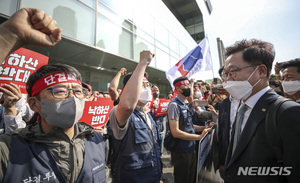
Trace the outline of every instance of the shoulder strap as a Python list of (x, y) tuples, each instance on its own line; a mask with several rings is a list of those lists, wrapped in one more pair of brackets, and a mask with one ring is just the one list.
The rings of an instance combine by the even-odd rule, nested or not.
[(279, 163), (283, 163), (283, 146), (279, 133), (277, 121), (277, 112), (278, 110), (284, 102), (288, 101), (292, 101), (291, 100), (283, 97), (278, 97), (278, 99), (273, 102), (270, 106), (267, 112), (265, 124), (266, 134), (268, 144), (272, 147), (276, 154), (278, 164)]

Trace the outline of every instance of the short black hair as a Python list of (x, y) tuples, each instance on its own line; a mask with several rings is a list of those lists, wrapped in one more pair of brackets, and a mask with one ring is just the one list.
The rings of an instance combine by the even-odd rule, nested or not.
[(90, 92), (90, 89), (86, 83), (82, 82), (82, 87), (85, 88)]
[(173, 86), (175, 86), (175, 84), (179, 82), (184, 80), (188, 80), (188, 81), (190, 80), (186, 77), (181, 76), (181, 77), (176, 78), (173, 82)]
[(266, 66), (267, 70), (267, 78), (269, 78), (271, 70), (272, 70), (272, 66), (275, 56), (275, 52), (273, 44), (263, 41), (255, 39), (245, 40), (246, 39), (239, 41), (235, 42), (235, 44), (226, 48), (225, 56), (226, 58), (235, 53), (242, 51), (243, 57), (243, 59), (247, 62), (253, 64), (251, 65), (263, 64)]
[[(126, 74), (123, 80), (123, 86), (125, 86), (129, 80), (133, 73), (131, 72), (127, 74)], [(146, 71), (144, 74), (144, 78), (145, 76), (148, 80), (148, 74)]]
[(123, 80), (123, 86), (125, 86), (133, 73), (131, 71), (130, 73), (126, 74)]
[(41, 67), (34, 73), (29, 76), (26, 86), (27, 94), (28, 92), (28, 97), (32, 97), (31, 93), (32, 89), (32, 87), (36, 81), (52, 73), (58, 72), (62, 72), (70, 74), (72, 76), (82, 82), (82, 78), (80, 72), (79, 74), (78, 70), (71, 66), (64, 64), (57, 63), (55, 64), (51, 64), (45, 65)]
[(299, 74), (300, 72), (300, 58), (297, 58), (284, 62), (283, 63), (281, 66), (281, 71), (282, 71), (288, 67), (297, 67), (297, 70)]
[(224, 69), (224, 66), (220, 67), (220, 69), (218, 71), (220, 77), (222, 78), (222, 73)]
[(281, 87), (281, 82), (280, 81), (270, 80), (269, 81), (269, 85), (272, 85), (276, 87)]
[(150, 75), (147, 74), (149, 73), (145, 71), (144, 75), (148, 80), (148, 76)]

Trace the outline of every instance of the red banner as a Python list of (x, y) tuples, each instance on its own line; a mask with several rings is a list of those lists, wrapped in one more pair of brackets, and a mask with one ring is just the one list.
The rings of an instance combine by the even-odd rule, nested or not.
[(95, 96), (93, 101), (98, 101), (102, 99), (103, 98), (104, 98), (103, 94), (98, 94), (100, 95)]
[(95, 129), (104, 128), (109, 118), (109, 114), (113, 107), (114, 107), (113, 102), (111, 99), (112, 98), (101, 98), (101, 100), (95, 101), (86, 101), (84, 111), (82, 117), (79, 121), (82, 121), (93, 126)]
[(151, 113), (153, 110), (153, 100), (150, 102), (146, 103), (146, 107), (150, 110)]
[(3, 62), (0, 67), (0, 83), (1, 85), (6, 84), (13, 83), (17, 85), (20, 89), (23, 94), (27, 94), (26, 88), (26, 84), (29, 77), (29, 76), (42, 66), (48, 64), (48, 57), (39, 53), (24, 48), (20, 48), (9, 55)]
[(156, 114), (155, 116), (158, 116), (167, 115), (167, 111), (168, 105), (171, 100), (166, 99), (162, 98), (158, 100), (160, 101), (159, 102)]

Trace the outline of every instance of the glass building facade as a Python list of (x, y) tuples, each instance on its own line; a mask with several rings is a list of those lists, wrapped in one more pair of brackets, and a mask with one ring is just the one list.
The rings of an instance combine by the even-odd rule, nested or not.
[[(118, 57), (120, 62), (124, 62), (122, 67), (126, 67), (126, 63), (132, 62), (136, 65), (139, 59), (139, 53), (143, 50), (150, 50), (155, 53), (155, 57), (149, 66), (158, 73), (163, 73), (173, 66), (191, 50), (197, 45), (189, 34), (177, 20), (161, 0), (60, 0), (12, 0), (8, 1), (4, 0), (0, 0), (0, 13), (9, 16), (21, 8), (28, 7), (41, 9), (46, 13), (52, 16), (63, 30), (63, 40), (71, 40), (71, 43), (79, 44), (87, 49), (92, 49), (102, 53), (103, 51), (108, 55), (114, 55)], [(85, 82), (92, 84), (93, 88), (104, 91), (107, 90), (108, 84), (120, 68), (119, 66), (112, 63), (104, 58), (94, 58), (90, 57), (86, 57), (85, 61), (70, 64), (75, 66), (81, 73)], [(165, 77), (155, 80), (155, 84), (158, 84), (160, 88), (166, 91), (170, 86), (166, 87), (161, 85), (168, 83)], [(63, 56), (59, 59), (53, 59), (53, 62), (62, 62), (69, 63)], [(64, 48), (65, 50), (72, 49), (72, 45)], [(151, 82), (151, 72), (149, 72), (150, 80)], [(76, 58), (76, 53), (72, 56)], [(50, 54), (50, 64), (52, 60)], [(91, 61), (86, 61), (86, 59), (91, 59)]]

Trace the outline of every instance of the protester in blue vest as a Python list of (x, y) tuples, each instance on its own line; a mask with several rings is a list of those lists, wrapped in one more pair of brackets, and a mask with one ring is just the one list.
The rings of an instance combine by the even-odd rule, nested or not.
[[(77, 70), (71, 66), (60, 64), (43, 66), (30, 76), (27, 83), (27, 91), (29, 96), (28, 103), (30, 107), (34, 112), (38, 112), (41, 116), (39, 120), (23, 129), (16, 130), (12, 136), (6, 134), (0, 135), (0, 182), (10, 183), (21, 182), (55, 182), (59, 183), (68, 182), (105, 182), (105, 162), (102, 136), (94, 131), (92, 127), (82, 122), (78, 122), (82, 115), (84, 106), (84, 96), (85, 92), (82, 88), (81, 76)], [(61, 29), (56, 28), (56, 21), (52, 20), (51, 17), (40, 10), (27, 8), (19, 11), (8, 20), (0, 26), (0, 48), (1, 52), (0, 59), (3, 60), (8, 54), (21, 46), (32, 44), (43, 46), (52, 46), (61, 40)]]
[(160, 182), (162, 167), (161, 165), (160, 150), (159, 146), (157, 142), (158, 138), (158, 130), (157, 126), (149, 113), (149, 109), (144, 106), (149, 102), (152, 101), (152, 96), (150, 84), (144, 74), (146, 68), (150, 63), (154, 55), (154, 54), (149, 51), (142, 51), (140, 54), (140, 60), (135, 70), (132, 74), (128, 74), (124, 77), (125, 85), (119, 104), (113, 108), (110, 114), (110, 123), (113, 134), (113, 150), (112, 173), (113, 182), (118, 183), (120, 182), (125, 183), (155, 183)]
[[(201, 140), (207, 132), (211, 130), (208, 128), (204, 128), (200, 126), (193, 124), (192, 117), (195, 112), (195, 110), (192, 104), (193, 99), (191, 89), (191, 85), (187, 77), (180, 77), (174, 80), (173, 84), (177, 93), (177, 95), (170, 103), (168, 107), (168, 116), (170, 129), (173, 137), (178, 139), (174, 149), (171, 152), (171, 161), (174, 166), (174, 177), (175, 183), (194, 183), (196, 180), (196, 167), (197, 159), (196, 161), (195, 142), (197, 140)], [(195, 131), (199, 132), (199, 131), (203, 130), (201, 134), (195, 134)]]

